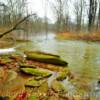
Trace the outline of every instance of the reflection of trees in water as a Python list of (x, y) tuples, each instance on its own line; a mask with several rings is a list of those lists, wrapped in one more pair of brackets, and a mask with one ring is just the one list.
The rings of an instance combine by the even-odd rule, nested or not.
[(83, 59), (84, 63), (83, 61), (82, 75), (84, 76), (81, 76), (87, 78), (85, 77), (89, 78), (92, 78), (94, 75), (94, 69), (95, 71), (94, 67), (95, 65), (94, 64), (95, 52), (94, 48), (93, 48), (89, 46), (86, 48), (86, 49)]
[(89, 46), (88, 46), (85, 51), (83, 58), (83, 67), (81, 67), (80, 71), (80, 75), (78, 81), (78, 88), (82, 89), (89, 92), (91, 89), (91, 79), (95, 78), (95, 72), (94, 65), (95, 67), (94, 63), (95, 53), (94, 48), (93, 48)]

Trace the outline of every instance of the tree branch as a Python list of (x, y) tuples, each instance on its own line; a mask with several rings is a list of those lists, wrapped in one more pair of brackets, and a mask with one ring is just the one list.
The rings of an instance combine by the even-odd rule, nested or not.
[(9, 33), (13, 31), (22, 23), (31, 16), (35, 15), (36, 14), (32, 14), (28, 15), (21, 20), (12, 27), (12, 28), (5, 32), (1, 34), (0, 33), (0, 38), (1, 38)]

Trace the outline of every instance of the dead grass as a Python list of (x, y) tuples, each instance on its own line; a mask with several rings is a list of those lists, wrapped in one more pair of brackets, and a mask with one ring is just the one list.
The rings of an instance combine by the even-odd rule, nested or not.
[(13, 42), (9, 41), (0, 41), (0, 48), (8, 48), (13, 46), (15, 44)]
[(65, 33), (57, 33), (59, 34), (55, 37), (58, 39), (66, 39), (79, 40), (85, 40), (96, 41), (100, 41), (100, 34), (98, 33), (89, 33), (91, 34), (81, 33), (78, 34), (74, 33), (67, 32)]
[(10, 29), (6, 27), (0, 27), (0, 33), (2, 33)]

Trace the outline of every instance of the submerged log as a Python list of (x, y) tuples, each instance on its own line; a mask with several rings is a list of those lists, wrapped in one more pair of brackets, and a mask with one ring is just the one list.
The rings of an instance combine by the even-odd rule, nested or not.
[(50, 64), (58, 65), (63, 66), (67, 66), (68, 63), (60, 58), (60, 56), (46, 53), (42, 52), (26, 51), (25, 53), (27, 57), (27, 59), (36, 61)]

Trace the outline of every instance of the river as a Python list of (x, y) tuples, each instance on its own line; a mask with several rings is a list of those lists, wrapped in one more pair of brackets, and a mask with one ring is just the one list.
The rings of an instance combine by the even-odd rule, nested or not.
[(98, 42), (88, 42), (84, 41), (70, 40), (57, 40), (55, 39), (53, 34), (52, 34), (47, 37), (50, 39), (46, 40), (45, 39), (44, 35), (42, 38), (41, 36), (38, 38), (33, 38), (33, 41), (31, 42), (23, 43), (22, 47), (20, 48), (22, 49), (31, 50), (35, 50), (48, 52), (60, 55), (63, 59), (67, 61), (69, 65), (69, 68), (76, 73), (79, 73), (82, 77), (97, 78), (97, 76), (100, 76), (100, 43)]
[(39, 36), (34, 38), (30, 38), (32, 39), (32, 42), (26, 42), (21, 44), (20, 48), (17, 49), (20, 50), (35, 50), (48, 52), (60, 55), (64, 60), (68, 62), (68, 66), (71, 71), (79, 76), (81, 80), (88, 80), (88, 82), (93, 83), (91, 82), (96, 82), (97, 79), (100, 75), (100, 42), (90, 42), (74, 40), (57, 40), (54, 38), (54, 34), (50, 34), (48, 37), (48, 40), (46, 40), (45, 36)]
[(98, 42), (90, 42), (75, 40), (57, 40), (55, 39), (53, 34), (51, 34), (48, 36), (48, 40), (47, 41), (45, 36), (40, 37), (42, 36), (39, 36), (32, 39), (32, 42), (23, 43), (22, 48), (21, 46), (20, 50), (35, 50), (47, 52), (57, 54), (61, 56), (64, 60), (68, 62), (69, 69), (74, 73), (77, 74), (78, 78), (79, 76), (81, 80), (87, 80), (89, 83), (96, 82), (98, 77), (100, 76), (100, 43)]

